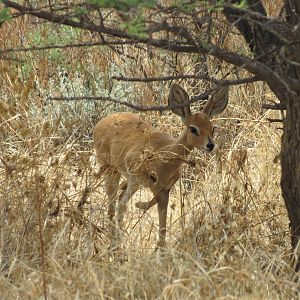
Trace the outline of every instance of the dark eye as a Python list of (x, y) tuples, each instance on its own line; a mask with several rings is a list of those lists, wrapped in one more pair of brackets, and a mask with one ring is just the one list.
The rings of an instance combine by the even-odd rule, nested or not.
[(215, 126), (213, 126), (212, 131), (212, 136), (214, 134), (215, 130)]
[(191, 133), (197, 136), (199, 135), (197, 128), (193, 126), (190, 126), (189, 128)]
[(213, 136), (215, 132), (216, 126), (213, 126), (212, 131), (212, 136)]

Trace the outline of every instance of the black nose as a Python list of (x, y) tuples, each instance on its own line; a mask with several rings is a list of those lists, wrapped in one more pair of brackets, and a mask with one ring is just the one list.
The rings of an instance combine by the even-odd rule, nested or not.
[(206, 146), (209, 151), (212, 151), (214, 147), (214, 143), (210, 141), (209, 141), (207, 145)]

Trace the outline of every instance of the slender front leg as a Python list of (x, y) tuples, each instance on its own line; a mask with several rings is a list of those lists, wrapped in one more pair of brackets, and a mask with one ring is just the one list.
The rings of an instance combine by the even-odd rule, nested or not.
[(122, 192), (119, 198), (118, 211), (117, 216), (117, 220), (119, 228), (120, 233), (122, 232), (123, 228), (123, 222), (125, 211), (126, 213), (127, 204), (129, 200), (134, 194), (137, 191), (138, 187), (132, 180), (128, 180), (126, 187)]
[(158, 202), (157, 204), (159, 221), (159, 238), (156, 249), (157, 248), (164, 248), (165, 246), (166, 229), (167, 211), (169, 199), (169, 194), (170, 190), (163, 190), (157, 194)]
[(115, 171), (111, 171), (113, 172), (106, 178), (105, 182), (107, 191), (108, 199), (108, 214), (110, 222), (114, 222), (113, 221), (115, 214), (115, 202), (118, 191), (119, 185), (120, 175), (121, 174)]
[(111, 171), (107, 176), (105, 179), (106, 191), (108, 199), (108, 215), (109, 219), (108, 230), (108, 237), (110, 241), (110, 248), (113, 249), (116, 247), (115, 241), (116, 237), (116, 230), (115, 209), (115, 204), (119, 186), (120, 175), (121, 174), (113, 170), (111, 170)]

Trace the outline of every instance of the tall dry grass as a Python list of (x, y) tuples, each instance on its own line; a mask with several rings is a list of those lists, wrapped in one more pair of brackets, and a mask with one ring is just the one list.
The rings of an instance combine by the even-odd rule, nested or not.
[[(125, 56), (118, 56), (107, 49), (91, 48), (14, 54), (16, 58), (24, 63), (0, 62), (1, 97), (0, 102), (0, 150), (1, 264), (0, 291), (2, 299), (36, 299), (47, 295), (49, 299), (180, 299), (289, 299), (297, 297), (297, 285), (290, 276), (288, 220), (280, 190), (280, 168), (278, 156), (280, 150), (281, 124), (270, 123), (265, 119), (278, 117), (277, 113), (261, 110), (261, 103), (275, 98), (264, 84), (259, 83), (231, 88), (229, 105), (225, 113), (214, 121), (217, 126), (215, 138), (219, 145), (218, 150), (211, 156), (194, 151), (191, 156), (196, 162), (195, 167), (183, 166), (183, 178), (174, 188), (171, 194), (167, 236), (168, 247), (164, 253), (154, 253), (158, 224), (155, 207), (144, 215), (134, 207), (134, 202), (151, 198), (150, 194), (144, 190), (137, 192), (129, 206), (125, 221), (126, 227), (123, 246), (124, 261), (115, 260), (108, 247), (107, 226), (107, 201), (103, 185), (104, 175), (98, 176), (93, 161), (91, 132), (97, 120), (113, 111), (127, 109), (107, 102), (50, 102), (47, 97), (61, 94), (68, 96), (84, 94), (95, 95), (106, 95), (110, 89), (113, 97), (126, 98), (139, 104), (164, 103), (168, 91), (166, 83), (133, 84), (112, 82), (109, 77), (122, 71), (135, 77), (145, 72), (153, 77), (170, 72), (171, 60), (167, 53), (158, 53), (151, 59), (138, 52), (130, 52), (136, 59), (131, 61)], [(1, 43), (7, 47), (19, 46), (21, 38), (25, 46), (36, 42), (46, 42), (51, 38), (72, 36), (80, 40), (87, 38), (83, 33), (70, 29), (65, 32), (60, 28), (43, 25), (37, 28), (28, 17), (5, 25), (0, 34)], [(156, 127), (178, 136), (182, 126), (178, 118), (170, 113), (148, 113), (147, 117)], [(191, 67), (190, 57), (176, 57), (178, 70), (188, 71)], [(88, 200), (83, 216), (77, 211), (77, 202), (84, 199)], [(228, 45), (244, 45), (233, 34)], [(185, 82), (186, 89), (192, 91), (191, 83)], [(198, 89), (204, 90), (204, 83), (198, 83)]]

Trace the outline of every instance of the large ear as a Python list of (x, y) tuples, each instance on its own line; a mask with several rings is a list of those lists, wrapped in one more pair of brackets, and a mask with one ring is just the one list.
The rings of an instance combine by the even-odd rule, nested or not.
[(205, 113), (210, 117), (211, 117), (220, 113), (225, 109), (228, 103), (229, 93), (229, 86), (224, 85), (217, 89), (213, 94), (209, 100), (208, 100), (203, 109), (203, 113)]
[[(187, 92), (178, 84), (173, 82), (170, 88), (168, 99), (168, 105), (170, 106), (179, 105), (189, 101), (189, 96)], [(171, 111), (176, 114), (180, 116), (183, 120), (189, 116), (190, 114), (191, 116), (190, 106), (188, 103), (186, 106), (178, 108), (171, 108)]]

